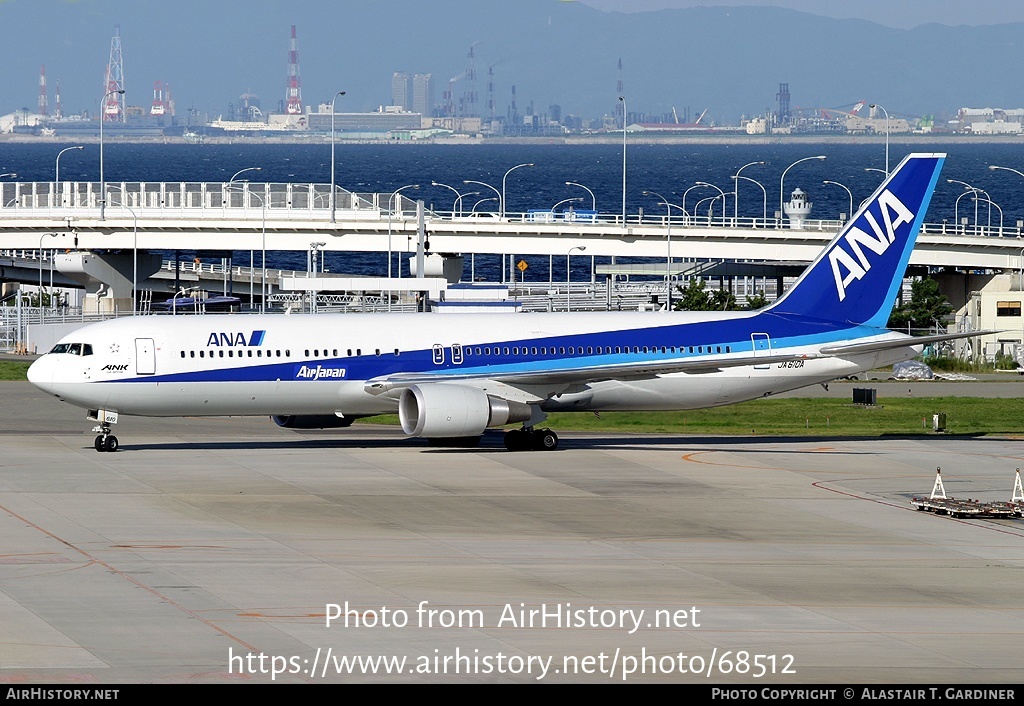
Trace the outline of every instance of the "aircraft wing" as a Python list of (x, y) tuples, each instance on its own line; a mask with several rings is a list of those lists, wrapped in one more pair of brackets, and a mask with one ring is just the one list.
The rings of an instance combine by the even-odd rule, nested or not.
[(925, 336), (909, 336), (902, 338), (885, 339), (860, 343), (842, 344), (820, 348), (820, 354), (831, 356), (838, 356), (886, 350), (909, 346), (927, 345), (933, 343), (980, 336), (1001, 332), (997, 330), (979, 330), (975, 331), (946, 334), (940, 334)]
[(449, 369), (435, 374), (415, 373), (400, 373), (371, 379), (366, 382), (363, 389), (372, 394), (380, 394), (404, 388), (416, 384), (458, 382), (477, 380), (489, 380), (512, 385), (562, 385), (566, 386), (608, 380), (633, 380), (651, 378), (664, 374), (680, 373), (703, 374), (716, 372), (725, 368), (772, 364), (776, 363), (808, 360), (821, 357), (813, 354), (788, 354), (728, 357), (708, 357), (690, 360), (644, 361), (633, 363), (559, 368), (554, 370), (477, 372), (473, 373), (453, 372)]

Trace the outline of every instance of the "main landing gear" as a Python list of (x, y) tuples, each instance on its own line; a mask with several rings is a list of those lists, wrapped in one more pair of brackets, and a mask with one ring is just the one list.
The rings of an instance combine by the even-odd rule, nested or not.
[(110, 425), (104, 423), (93, 428), (92, 431), (98, 433), (94, 441), (94, 447), (97, 452), (116, 452), (120, 446), (117, 437), (112, 434)]
[(542, 429), (536, 429), (531, 426), (518, 429), (513, 429), (506, 432), (504, 438), (505, 448), (511, 451), (539, 450), (548, 451), (555, 450), (558, 446), (558, 438), (554, 431), (546, 428)]

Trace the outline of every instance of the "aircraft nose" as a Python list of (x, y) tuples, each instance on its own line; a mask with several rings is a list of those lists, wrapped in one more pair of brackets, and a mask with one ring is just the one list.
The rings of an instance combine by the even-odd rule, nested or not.
[(48, 355), (44, 355), (31, 364), (27, 372), (27, 377), (30, 382), (37, 387), (50, 393), (53, 380), (53, 365)]

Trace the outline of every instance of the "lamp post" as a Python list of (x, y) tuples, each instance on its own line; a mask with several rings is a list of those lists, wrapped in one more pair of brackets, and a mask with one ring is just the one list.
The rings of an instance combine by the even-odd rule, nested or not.
[(987, 193), (980, 189), (963, 181), (952, 179), (946, 179), (947, 183), (954, 183), (962, 185), (965, 189), (965, 192), (958, 197), (955, 203), (955, 219), (959, 224), (958, 213), (958, 205), (960, 198), (972, 192), (975, 196), (975, 221), (974, 225), (977, 226), (977, 219), (978, 201), (976, 197), (977, 193)]
[[(985, 200), (988, 204), (988, 225), (989, 233), (991, 230), (991, 210), (992, 206), (995, 206), (999, 212), (1000, 220), (999, 233), (1002, 234), (1003, 224), (1003, 212), (1000, 206), (992, 200), (986, 192), (979, 190), (978, 193), (985, 194)], [(980, 200), (976, 194), (974, 198), (976, 204)]]
[[(43, 307), (43, 286), (42, 265), (43, 257), (42, 242), (44, 238), (48, 236), (57, 237), (59, 233), (50, 232), (41, 234), (39, 241), (38, 260), (38, 291), (40, 314), (40, 320), (42, 320), (42, 315), (41, 311)], [(52, 289), (52, 274), (51, 276), (51, 291)], [(51, 292), (51, 307), (52, 305), (52, 290)], [(51, 274), (52, 272), (52, 259), (51, 261)]]
[(0, 174), (0, 178), (12, 177), (18, 177), (17, 173), (11, 172), (7, 173), (4, 173)]
[[(388, 229), (388, 277), (392, 278), (392, 219), (394, 208), (394, 199), (400, 192), (406, 189), (420, 189), (420, 184), (409, 184), (393, 191), (389, 198)], [(399, 268), (399, 275), (401, 275), (401, 268)], [(389, 296), (389, 308), (390, 306), (390, 294)]]
[(316, 286), (317, 270), (317, 255), (320, 249), (326, 246), (326, 242), (310, 242), (310, 269), (311, 281), (310, 279), (311, 290), (310, 313), (317, 313), (318, 308), (317, 301), (318, 294)]
[(62, 154), (68, 151), (75, 150), (83, 150), (85, 146), (79, 145), (65, 148), (59, 151), (56, 158), (55, 173), (55, 183), (60, 184), (59, 167), (60, 158)]
[(715, 185), (707, 182), (699, 181), (694, 183), (699, 186), (705, 186), (716, 189), (719, 193), (723, 201), (722, 206), (722, 217), (724, 223), (725, 217), (725, 192), (721, 189)]
[(471, 211), (471, 215), (477, 214), (477, 207), (482, 203), (493, 200), (497, 201), (499, 199), (496, 197), (491, 197), (483, 199), (476, 201)]
[(787, 172), (793, 167), (802, 162), (813, 160), (825, 160), (826, 156), (822, 155), (816, 156), (806, 157), (798, 160), (791, 164), (784, 170), (780, 179), (780, 207), (779, 212), (780, 224), (781, 226), (781, 220), (784, 216), (784, 180)]
[(502, 179), (502, 184), (500, 208), (500, 217), (504, 218), (506, 210), (506, 201), (505, 197), (506, 191), (506, 181), (509, 174), (515, 170), (524, 167), (533, 167), (534, 163), (523, 163), (515, 166), (506, 171)]
[(455, 201), (454, 206), (458, 213), (461, 218), (462, 215), (462, 199), (466, 196), (473, 196), (480, 195), (480, 192), (476, 191), (459, 194)]
[(230, 184), (234, 182), (240, 174), (249, 171), (259, 171), (263, 168), (256, 166), (258, 167), (250, 167), (244, 168), (236, 172), (230, 179), (228, 183)]
[(497, 199), (499, 202), (499, 215), (503, 215), (502, 207), (503, 205), (502, 193), (498, 191), (498, 189), (486, 183), (481, 181), (469, 180), (464, 180), (463, 183), (466, 184), (475, 184), (487, 187), (496, 193)]
[[(264, 197), (257, 193), (250, 191), (246, 185), (242, 185), (243, 205), (243, 209), (248, 209), (248, 203), (247, 196), (258, 198), (261, 204), (262, 216), (261, 241), (261, 293), (260, 314), (264, 313), (267, 294), (266, 289), (266, 205)], [(229, 183), (227, 189), (232, 191), (238, 188)], [(250, 270), (254, 269), (251, 257), (250, 262)], [(250, 300), (250, 308), (252, 303)]]
[(628, 119), (627, 105), (625, 97), (621, 95), (617, 99), (623, 103), (623, 116), (622, 135), (623, 137), (622, 150), (622, 224), (624, 228), (626, 224), (626, 177), (627, 173), (626, 168), (626, 142), (627, 130), (626, 130)]
[(672, 311), (672, 297), (671, 274), (672, 261), (671, 252), (671, 208), (674, 207), (680, 209), (685, 214), (681, 206), (677, 206), (669, 202), (664, 196), (659, 193), (647, 190), (642, 193), (645, 195), (653, 195), (661, 199), (661, 203), (666, 206), (667, 219), (666, 220), (666, 294), (666, 311)]
[(738, 180), (743, 169), (755, 165), (764, 165), (765, 161), (754, 161), (756, 162), (751, 162), (744, 165), (737, 170), (736, 174), (732, 176), (734, 183), (734, 220), (738, 221)]
[(890, 132), (889, 115), (885, 108), (877, 104), (870, 104), (869, 108), (873, 109), (877, 108), (882, 110), (886, 118), (886, 124), (885, 157), (885, 173), (887, 177), (889, 173), (889, 136)]
[(566, 203), (576, 202), (580, 202), (583, 200), (582, 197), (576, 197), (564, 199), (554, 204), (551, 209), (553, 214), (559, 206)]
[[(240, 170), (233, 174), (228, 183), (226, 191), (233, 191), (231, 186), (240, 174), (251, 170), (260, 171), (262, 167), (248, 167)], [(253, 261), (254, 249), (250, 248), (250, 309), (252, 305), (253, 293), (253, 270), (254, 272)], [(244, 200), (244, 192), (239, 192), (242, 196)]]
[[(689, 192), (694, 189), (701, 188), (701, 184), (698, 183), (686, 189), (683, 194), (681, 204), (682, 202), (682, 207), (684, 219), (688, 219), (689, 215), (685, 207), (686, 203), (686, 198)], [(696, 217), (696, 208), (694, 214)]]
[(594, 192), (589, 188), (582, 184), (576, 182), (568, 181), (564, 185), (572, 186), (576, 186), (585, 190), (589, 193), (592, 199), (592, 210), (596, 212), (596, 198)]
[(849, 198), (849, 206), (848, 219), (852, 219), (853, 213), (853, 204), (852, 193), (850, 189), (844, 185), (838, 182), (828, 180), (824, 180), (822, 184), (829, 185), (835, 185), (840, 187), (847, 191)]
[(125, 89), (117, 89), (112, 91), (108, 91), (101, 100), (99, 118), (100, 123), (99, 128), (99, 158), (100, 180), (101, 192), (100, 197), (100, 220), (104, 220), (105, 216), (106, 188), (104, 170), (104, 143), (103, 139), (104, 111), (103, 107), (108, 97), (113, 94), (124, 95)]
[(460, 196), (460, 192), (456, 188), (446, 184), (434, 181), (432, 181), (431, 186), (447, 188), (455, 193), (457, 199), (453, 203), (452, 217), (454, 218), (456, 214), (456, 205)]
[[(766, 207), (767, 201), (767, 193), (765, 187), (759, 182), (751, 178), (737, 174), (734, 177), (737, 181), (741, 179), (752, 182), (753, 183), (760, 187), (763, 193), (763, 221), (767, 221), (767, 211)], [(755, 220), (755, 228), (756, 226), (756, 218)]]
[(571, 253), (575, 250), (578, 250), (582, 252), (586, 250), (586, 246), (575, 246), (570, 248), (566, 255), (567, 271), (567, 312), (571, 311), (571, 298), (570, 300), (571, 287), (570, 283), (571, 279), (570, 258)]
[(337, 98), (346, 94), (346, 91), (339, 91), (334, 96), (331, 103), (332, 107), (331, 116), (331, 165), (330, 206), (330, 218), (331, 224), (335, 222), (336, 203), (335, 186), (335, 124), (336, 102)]
[(121, 186), (121, 193), (122, 197), (120, 206), (128, 209), (133, 217), (133, 272), (132, 289), (133, 315), (138, 311), (137, 302), (137, 235), (138, 231), (137, 226), (137, 216), (133, 209), (124, 203), (124, 197), (126, 194), (123, 186)]

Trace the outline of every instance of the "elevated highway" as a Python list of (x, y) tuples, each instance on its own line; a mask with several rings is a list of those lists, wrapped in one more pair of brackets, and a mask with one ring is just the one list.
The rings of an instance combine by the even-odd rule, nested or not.
[[(414, 191), (399, 194), (355, 193), (337, 188), (333, 222), (329, 184), (299, 184), (179, 182), (168, 183), (108, 182), (106, 204), (101, 215), (101, 188), (98, 182), (0, 182), (0, 249), (29, 249), (261, 251), (307, 251), (313, 241), (323, 250), (358, 252), (415, 252), (417, 229), (415, 202), (406, 197)], [(630, 215), (596, 214), (583, 216), (569, 212), (496, 213), (426, 212), (426, 228), (431, 252), (565, 255), (573, 248), (585, 247), (587, 256), (736, 260), (811, 261), (843, 223), (835, 220), (808, 220), (801, 231), (786, 227), (786, 220), (676, 215)], [(1020, 228), (925, 224), (910, 264), (973, 269), (1019, 270), (1024, 262), (1024, 242)]]

